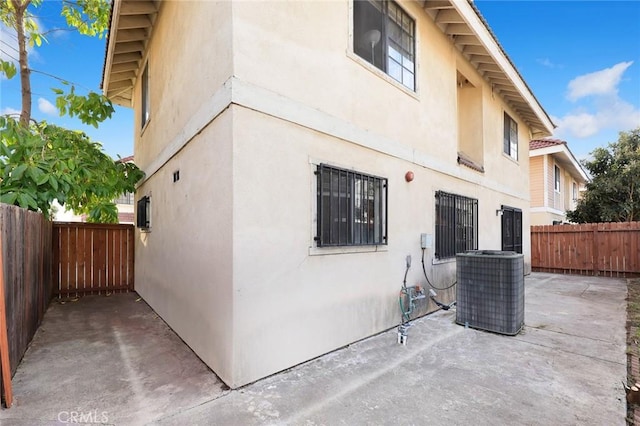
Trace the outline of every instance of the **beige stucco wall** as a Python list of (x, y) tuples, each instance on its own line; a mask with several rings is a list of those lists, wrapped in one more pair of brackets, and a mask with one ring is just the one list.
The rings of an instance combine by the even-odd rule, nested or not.
[(457, 92), (457, 109), (458, 143), (458, 150), (480, 165), (484, 165), (484, 124), (481, 79), (478, 78), (474, 81), (459, 73), (459, 78)]
[(543, 212), (531, 212), (530, 218), (532, 226), (539, 225), (553, 225), (554, 221), (559, 222), (564, 222), (566, 219), (565, 215), (556, 213), (551, 211), (545, 211)]
[[(309, 106), (328, 114), (318, 118), (339, 126), (346, 122), (368, 133), (350, 141), (309, 130), (292, 120), (284, 119), (286, 105), (263, 114), (244, 108), (234, 108), (234, 142), (236, 157), (234, 187), (234, 295), (234, 317), (236, 365), (234, 376), (241, 383), (269, 374), (399, 323), (397, 296), (404, 269), (404, 259), (409, 254), (415, 259), (408, 282), (426, 284), (419, 267), (420, 233), (434, 234), (435, 191), (442, 190), (479, 199), (480, 248), (501, 249), (501, 222), (495, 211), (503, 204), (521, 208), (524, 213), (524, 247), (528, 269), (530, 256), (528, 185), (528, 127), (502, 102), (429, 20), (416, 3), (403, 3), (404, 9), (418, 19), (418, 54), (417, 93), (411, 93), (350, 52), (350, 2), (289, 2), (285, 8), (265, 3), (233, 3), (235, 77), (245, 85), (265, 88), (285, 104)], [(376, 251), (336, 254), (334, 250), (314, 249), (315, 188), (314, 165), (322, 162), (389, 178), (389, 245)], [(482, 156), (486, 172), (482, 174), (457, 165), (458, 129), (456, 71), (471, 77), (482, 93)], [(504, 110), (519, 121), (520, 161), (515, 161), (502, 153), (502, 123)], [(456, 262), (433, 264), (433, 249), (426, 251), (428, 270), (439, 286), (453, 281)], [(392, 145), (388, 153), (377, 146), (377, 137)], [(408, 169), (417, 174), (413, 183), (406, 183), (403, 178)], [(254, 317), (267, 318), (267, 322), (257, 322)], [(315, 19), (292, 19), (293, 15)], [(423, 157), (430, 161), (413, 161)], [(261, 362), (254, 360), (260, 352)]]
[[(275, 8), (272, 2), (233, 2), (234, 38), (234, 76), (243, 81), (264, 88), (287, 98), (326, 112), (382, 137), (398, 142), (404, 147), (428, 155), (431, 159), (449, 164), (456, 164), (458, 131), (457, 116), (457, 69), (479, 87), (483, 94), (483, 116), (486, 123), (497, 123), (483, 128), (485, 145), (484, 162), (491, 161), (485, 175), (497, 181), (503, 174), (516, 177), (529, 161), (520, 153), (520, 164), (502, 156), (503, 112), (505, 105), (430, 19), (417, 2), (399, 2), (405, 11), (416, 19), (416, 92), (410, 91), (352, 52), (351, 25), (352, 1), (286, 2)], [(507, 112), (519, 122), (520, 151), (528, 147), (529, 131), (514, 112), (507, 108)], [(503, 184), (518, 192), (528, 185), (526, 176), (522, 179), (503, 179)]]
[[(402, 282), (407, 254), (414, 258), (407, 284), (426, 284), (420, 268), (420, 233), (434, 234), (435, 191), (441, 190), (479, 199), (479, 249), (501, 249), (501, 218), (495, 212), (502, 204), (523, 210), (523, 242), (526, 270), (530, 271), (528, 127), (491, 89), (414, 1), (400, 3), (417, 21), (417, 92), (410, 92), (350, 52), (350, 1), (320, 2), (286, 2), (163, 2), (148, 50), (152, 110), (150, 123), (136, 138), (136, 161), (149, 175), (138, 191), (137, 196), (152, 195), (152, 232), (137, 234), (136, 290), (230, 386), (237, 387), (400, 323), (397, 295)], [(324, 163), (385, 177), (389, 180), (388, 221), (389, 245), (371, 248), (325, 249), (315, 247), (315, 164)], [(457, 165), (458, 121), (456, 74), (460, 70), (481, 92), (482, 148), (478, 152), (485, 174)], [(442, 286), (455, 280), (455, 262), (436, 262), (431, 247), (424, 258), (431, 281)], [(519, 122), (519, 161), (502, 153), (504, 111)], [(415, 180), (408, 184), (403, 177), (408, 170), (415, 172)], [(440, 295), (444, 302), (455, 298), (453, 289)], [(180, 181), (172, 183), (172, 173), (180, 169)], [(420, 309), (422, 314), (434, 308), (431, 304)], [(136, 103), (136, 121), (141, 113)]]
[[(136, 198), (151, 195), (151, 232), (137, 232), (136, 251), (136, 289), (152, 307), (209, 366), (226, 382), (232, 381), (232, 257), (232, 133), (231, 114), (222, 112), (213, 123), (207, 125), (215, 116), (206, 106), (232, 74), (231, 37), (231, 2), (192, 2), (162, 1), (145, 60), (149, 64), (150, 118), (144, 130), (140, 125), (140, 81), (136, 84), (134, 102), (135, 161), (147, 174), (146, 181), (137, 189)], [(180, 170), (180, 181), (173, 183), (173, 172)]]
[(144, 129), (141, 128), (140, 94), (141, 90), (139, 78), (136, 86), (133, 103), (135, 111), (134, 117), (135, 155), (136, 164), (144, 170), (156, 159), (162, 156), (162, 151), (169, 145), (185, 138), (184, 130), (192, 118), (202, 114), (201, 110), (233, 73), (231, 34), (231, 2), (203, 1), (199, 2), (163, 1), (160, 5), (160, 9), (143, 63), (148, 63), (150, 102), (150, 118)]
[[(157, 173), (137, 189), (137, 198), (148, 194), (151, 198), (151, 228), (149, 232), (137, 231), (135, 276), (136, 290), (202, 359), (226, 382), (232, 381), (233, 345), (233, 329), (232, 324), (233, 296), (232, 292), (233, 272), (232, 232), (233, 228), (232, 192), (233, 158), (231, 139), (231, 114), (226, 112), (220, 116)], [(173, 172), (180, 170), (180, 179), (173, 183)]]
[[(241, 107), (233, 107), (235, 168), (234, 187), (234, 346), (235, 360), (232, 386), (259, 378), (398, 324), (399, 318), (397, 295), (401, 285), (407, 255), (412, 256), (413, 262), (407, 280), (409, 284), (427, 285), (420, 267), (420, 233), (434, 234), (435, 192), (439, 189), (479, 198), (480, 248), (500, 249), (501, 222), (495, 211), (501, 204), (523, 206), (521, 200), (502, 196), (471, 183), (419, 168), (414, 181), (408, 184), (403, 176), (411, 164), (299, 126)], [(334, 164), (389, 178), (388, 246), (350, 250), (320, 249), (314, 247), (315, 223), (315, 164), (330, 161)], [(433, 249), (428, 249), (426, 258), (427, 270), (431, 280), (439, 286), (452, 282), (455, 262), (433, 265)], [(529, 253), (530, 241), (526, 231), (525, 250)], [(453, 301), (454, 295), (451, 291), (443, 297)]]

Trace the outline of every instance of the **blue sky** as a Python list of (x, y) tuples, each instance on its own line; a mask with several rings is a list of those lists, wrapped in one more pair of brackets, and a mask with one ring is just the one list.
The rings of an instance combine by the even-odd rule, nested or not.
[[(554, 136), (569, 142), (570, 148), (578, 158), (584, 158), (595, 148), (617, 140), (619, 132), (640, 126), (640, 1), (500, 1), (476, 0), (476, 4), (514, 63), (542, 105), (558, 126)], [(80, 36), (68, 31), (53, 31), (48, 34), (49, 43), (31, 52), (31, 68), (49, 73), (75, 83), (80, 91), (99, 90), (105, 51), (105, 40)], [(84, 131), (95, 140), (101, 142), (109, 155), (127, 156), (133, 153), (133, 115), (130, 109), (117, 107), (116, 115), (97, 129), (85, 126), (74, 119), (60, 118), (50, 104), (56, 102), (50, 87), (59, 87), (61, 82), (38, 73), (32, 76), (34, 117)], [(0, 114), (20, 109), (19, 79), (0, 81)], [(38, 12), (39, 21), (46, 32), (64, 26), (59, 16), (60, 1), (47, 0)], [(8, 55), (17, 57), (13, 37), (2, 30), (0, 37), (0, 53), (5, 60)]]
[[(39, 25), (45, 30), (48, 42), (31, 50), (29, 57), (30, 67), (35, 70), (42, 71), (67, 80), (76, 85), (76, 92), (85, 93), (89, 90), (100, 92), (100, 87), (105, 51), (105, 39), (82, 36), (75, 32), (54, 30), (66, 27), (64, 19), (60, 17), (61, 1), (45, 0), (42, 7), (36, 9)], [(37, 73), (32, 73), (33, 104), (32, 112), (35, 119), (44, 120), (69, 128), (82, 130), (94, 140), (102, 143), (106, 152), (115, 158), (119, 155), (123, 157), (133, 154), (133, 112), (129, 109), (116, 106), (116, 112), (112, 118), (102, 123), (98, 129), (84, 125), (76, 118), (60, 117), (53, 106), (55, 99), (51, 87), (65, 87), (59, 80)], [(20, 109), (20, 95), (19, 76), (9, 80), (0, 80), (0, 113), (5, 113)], [(9, 35), (4, 27), (0, 35), (0, 55), (4, 60), (10, 56), (17, 57), (15, 36)]]
[(619, 132), (633, 129), (640, 126), (640, 1), (498, 1), (476, 0), (476, 5), (535, 95), (557, 126), (554, 136), (567, 141), (576, 158), (585, 158), (596, 147), (617, 141)]

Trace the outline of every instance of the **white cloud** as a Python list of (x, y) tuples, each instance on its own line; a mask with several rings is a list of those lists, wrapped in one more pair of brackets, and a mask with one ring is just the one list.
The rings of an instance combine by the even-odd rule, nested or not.
[[(0, 59), (11, 62), (18, 66), (18, 62), (19, 52), (16, 31), (12, 28), (0, 23)], [(27, 43), (27, 48), (28, 60), (34, 62), (42, 62), (41, 57), (38, 52)], [(38, 19), (34, 17), (34, 20), (40, 32), (46, 32), (47, 30)]]
[(15, 32), (7, 27), (3, 24), (0, 24), (0, 59), (12, 62), (17, 64), (18, 52), (18, 46), (16, 37)]
[(588, 96), (595, 95), (617, 95), (617, 87), (625, 70), (633, 64), (633, 61), (619, 63), (610, 68), (579, 76), (569, 82), (567, 98), (572, 101)]
[(5, 107), (0, 111), (0, 115), (20, 115), (21, 111), (10, 107)]
[(640, 105), (634, 105), (620, 98), (618, 91), (618, 87), (624, 72), (634, 63), (630, 61), (617, 64), (610, 68), (580, 76), (570, 81), (568, 86), (569, 90), (567, 98), (573, 102), (589, 96), (589, 102), (580, 104), (573, 110), (561, 117), (551, 117), (557, 127), (554, 132), (555, 137), (566, 139), (577, 138), (582, 139), (595, 135), (604, 130), (611, 130), (618, 132), (640, 127)]
[(611, 129), (617, 131), (624, 131), (640, 127), (640, 109), (616, 96), (599, 100), (596, 104), (596, 110), (593, 112), (589, 112), (583, 109), (571, 112), (561, 117), (552, 117), (552, 119), (558, 127), (554, 132), (554, 136), (560, 138), (570, 136), (577, 138), (586, 138), (592, 136), (605, 129)]
[(580, 113), (570, 113), (561, 118), (556, 117), (552, 117), (553, 122), (558, 126), (554, 131), (554, 137), (560, 138), (565, 135), (570, 135), (579, 138), (585, 138), (596, 134), (600, 129), (597, 118), (595, 115), (584, 112)]
[(623, 130), (628, 130), (632, 128), (640, 127), (640, 106), (635, 106), (617, 97), (610, 99), (605, 99), (597, 104), (598, 108), (598, 116), (602, 123), (613, 127), (617, 127)]
[(41, 97), (39, 98), (38, 99), (38, 109), (43, 113), (49, 115), (58, 115), (58, 110), (51, 102)]
[(540, 64), (548, 68), (554, 69), (559, 68), (564, 68), (564, 66), (560, 64), (557, 64), (553, 62), (548, 58), (540, 58), (536, 60), (539, 64)]

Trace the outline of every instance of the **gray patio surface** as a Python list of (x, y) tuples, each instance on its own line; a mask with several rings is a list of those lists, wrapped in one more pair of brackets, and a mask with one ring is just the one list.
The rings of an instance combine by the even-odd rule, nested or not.
[(536, 273), (526, 277), (526, 325), (519, 335), (511, 337), (466, 328), (455, 324), (455, 311), (435, 313), (413, 322), (406, 347), (398, 344), (395, 328), (245, 387), (230, 392), (136, 294), (95, 296), (64, 304), (54, 302), (14, 378), (15, 406), (0, 412), (1, 425), (50, 425), (84, 419), (84, 423), (190, 425), (259, 425), (263, 424), (346, 425), (375, 424), (414, 425), (625, 425), (626, 408), (621, 380), (626, 378), (625, 332), (626, 310), (626, 280)]

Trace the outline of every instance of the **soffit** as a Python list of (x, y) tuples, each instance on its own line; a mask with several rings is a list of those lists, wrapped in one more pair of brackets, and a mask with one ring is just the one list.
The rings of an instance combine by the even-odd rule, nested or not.
[(560, 144), (555, 144), (532, 150), (530, 150), (530, 157), (550, 156), (554, 161), (561, 165), (564, 169), (568, 171), (575, 180), (581, 183), (585, 183), (590, 181), (590, 178), (580, 163), (575, 157), (568, 147), (566, 143), (562, 143)]
[(150, 37), (157, 14), (160, 0), (112, 0), (111, 18), (104, 66), (103, 70), (102, 87), (104, 94), (116, 104), (128, 107), (132, 106), (133, 89), (138, 75), (142, 67), (142, 62), (147, 44)]
[(511, 61), (475, 5), (469, 0), (422, 0), (421, 4), (426, 12), (440, 29), (451, 41), (461, 53), (478, 71), (491, 87), (493, 92), (501, 96), (504, 100), (532, 130), (534, 138), (552, 134), (554, 126), (550, 118), (539, 103), (514, 65)]
[[(439, 28), (448, 36), (459, 51), (479, 72), (491, 86), (533, 131), (535, 137), (550, 135), (554, 125), (522, 78), (502, 48), (475, 6), (466, 0), (422, 0), (423, 7)], [(145, 50), (153, 28), (159, 6), (161, 0), (112, 0), (111, 20), (103, 72), (102, 87), (105, 95), (115, 103), (124, 106), (132, 107), (133, 88), (137, 77), (140, 72)]]
[(554, 159), (558, 163), (577, 181), (581, 183), (585, 183), (590, 181), (590, 180), (584, 169), (569, 150), (565, 148), (558, 152), (550, 154)]

